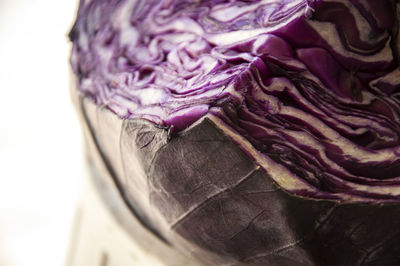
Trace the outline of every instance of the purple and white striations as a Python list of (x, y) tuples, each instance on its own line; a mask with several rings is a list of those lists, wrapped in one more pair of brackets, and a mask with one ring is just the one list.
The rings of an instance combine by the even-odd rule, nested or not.
[(80, 92), (100, 106), (105, 106), (123, 119), (141, 118), (179, 133), (206, 115), (230, 133), (231, 138), (251, 157), (268, 172), (272, 179), (287, 191), (307, 197), (339, 199), (349, 201), (400, 200), (400, 133), (399, 2), (393, 1), (340, 0), (310, 1), (299, 0), (287, 1), (175, 1), (171, 0), (153, 1), (94, 0), (81, 2), (76, 23), (70, 36), (74, 42), (71, 60), (74, 72), (78, 78), (77, 86)]

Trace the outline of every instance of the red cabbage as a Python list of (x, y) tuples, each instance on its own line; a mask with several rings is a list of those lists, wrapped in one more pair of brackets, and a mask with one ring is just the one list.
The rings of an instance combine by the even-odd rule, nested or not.
[(76, 77), (77, 96), (88, 138), (93, 140), (102, 160), (96, 163), (105, 165), (134, 214), (164, 240), (210, 264), (287, 265), (400, 265), (400, 92), (399, 39), (400, 2), (393, 0), (267, 0), (263, 1), (187, 0), (97, 0), (85, 1), (81, 0), (76, 22), (70, 34), (73, 45), (71, 64)]

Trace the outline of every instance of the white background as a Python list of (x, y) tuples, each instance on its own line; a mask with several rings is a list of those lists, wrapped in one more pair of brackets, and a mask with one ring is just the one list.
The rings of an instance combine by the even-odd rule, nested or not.
[(75, 205), (79, 194), (79, 185), (83, 175), (83, 158), (81, 134), (76, 115), (71, 103), (69, 93), (69, 70), (68, 59), (70, 47), (66, 35), (73, 21), (77, 4), (76, 0), (0, 0), (0, 266), (62, 266), (65, 259), (70, 228)]

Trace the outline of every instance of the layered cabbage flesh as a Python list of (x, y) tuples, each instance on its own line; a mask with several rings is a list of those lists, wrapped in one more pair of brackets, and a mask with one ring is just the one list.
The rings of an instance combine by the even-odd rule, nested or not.
[(399, 21), (400, 5), (398, 1), (382, 0), (265, 0), (259, 1), (185, 0), (127, 0), (89, 1), (81, 1), (77, 21), (70, 36), (74, 42), (71, 60), (79, 91), (96, 104), (107, 108), (122, 119), (142, 118), (178, 134), (205, 117), (212, 120), (282, 188), (298, 196), (347, 201), (400, 201), (400, 112)]

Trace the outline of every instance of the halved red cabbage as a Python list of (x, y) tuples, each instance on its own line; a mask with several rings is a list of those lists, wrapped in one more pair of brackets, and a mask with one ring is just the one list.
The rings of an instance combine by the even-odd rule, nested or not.
[(74, 43), (71, 60), (81, 101), (79, 105), (87, 131), (102, 159), (96, 164), (105, 164), (127, 202), (144, 223), (172, 244), (197, 256), (209, 264), (290, 265), (399, 265), (400, 239), (400, 109), (399, 24), (400, 2), (392, 0), (335, 0), (197, 1), (93, 0), (81, 1), (77, 19), (70, 36)]

